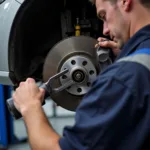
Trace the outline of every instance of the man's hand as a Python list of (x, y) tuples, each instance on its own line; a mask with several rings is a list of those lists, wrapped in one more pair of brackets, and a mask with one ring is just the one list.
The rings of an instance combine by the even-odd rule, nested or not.
[(39, 88), (36, 84), (34, 80), (35, 79), (28, 78), (25, 82), (21, 82), (19, 86), (13, 94), (14, 104), (18, 111), (23, 115), (29, 110), (36, 106), (37, 105), (41, 105), (42, 102), (44, 98), (44, 90)]
[(22, 114), (27, 130), (29, 142), (32, 150), (60, 150), (59, 142), (60, 136), (55, 132), (45, 114), (43, 109), (42, 108), (42, 102), (44, 98), (44, 89), (40, 89), (36, 84), (34, 80), (35, 79), (28, 78), (25, 82), (21, 82), (19, 86), (14, 93), (13, 96), (15, 106), (20, 113)]
[(98, 45), (105, 48), (111, 48), (115, 56), (116, 56), (120, 53), (120, 49), (117, 47), (119, 47), (117, 43), (113, 41), (109, 40), (108, 40), (105, 38), (101, 37), (96, 40), (98, 40), (98, 44), (95, 45), (95, 47), (98, 47)]

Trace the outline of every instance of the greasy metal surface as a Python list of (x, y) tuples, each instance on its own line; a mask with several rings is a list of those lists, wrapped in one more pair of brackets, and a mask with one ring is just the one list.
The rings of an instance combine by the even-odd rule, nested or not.
[[(86, 57), (91, 60), (96, 68), (97, 71), (98, 67), (96, 59), (96, 52), (94, 47), (97, 42), (96, 39), (94, 39), (90, 37), (82, 36), (78, 36), (80, 37), (70, 37), (61, 41), (54, 46), (49, 52), (45, 61), (45, 63), (43, 69), (43, 81), (45, 82), (51, 77), (60, 71), (65, 61), (74, 56), (78, 56), (82, 55), (82, 56)], [(75, 111), (76, 108), (82, 99), (82, 96), (76, 96), (71, 94), (66, 91), (68, 90), (63, 90), (63, 91), (56, 94), (51, 95), (51, 97), (56, 103), (58, 105), (66, 109), (73, 111)], [(58, 87), (61, 85), (60, 80), (58, 80), (54, 83), (54, 87)]]

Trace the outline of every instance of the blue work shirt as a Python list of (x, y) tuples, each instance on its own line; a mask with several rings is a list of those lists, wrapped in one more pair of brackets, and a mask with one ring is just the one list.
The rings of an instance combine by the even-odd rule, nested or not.
[[(75, 120), (75, 124), (72, 126), (68, 126), (64, 128), (63, 135), (59, 142), (60, 146), (62, 150), (150, 150), (150, 71), (141, 64), (128, 61), (130, 62), (115, 62), (111, 65), (107, 67), (104, 71), (99, 74), (97, 78), (92, 85), (92, 87), (88, 93), (84, 97), (76, 111)], [(139, 49), (146, 48), (150, 48), (150, 24), (141, 29), (131, 38), (123, 48), (117, 60), (129, 55), (133, 53)]]

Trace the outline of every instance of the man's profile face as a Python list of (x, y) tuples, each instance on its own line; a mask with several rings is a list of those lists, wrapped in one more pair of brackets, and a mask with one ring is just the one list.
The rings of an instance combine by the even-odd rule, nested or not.
[(109, 37), (114, 41), (118, 43), (119, 48), (123, 48), (121, 47), (126, 43), (129, 38), (128, 34), (129, 32), (129, 26), (128, 21), (126, 17), (124, 14), (123, 10), (121, 10), (122, 8), (122, 1), (124, 0), (119, 0), (115, 2), (114, 3), (109, 0), (95, 0), (95, 3), (97, 11), (97, 16), (102, 20), (104, 24), (103, 25), (103, 34), (107, 36), (111, 36)]

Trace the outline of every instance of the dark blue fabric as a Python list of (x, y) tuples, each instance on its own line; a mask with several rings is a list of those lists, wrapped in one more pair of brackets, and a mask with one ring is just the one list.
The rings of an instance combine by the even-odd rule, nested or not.
[[(92, 87), (88, 93), (84, 97), (81, 103), (76, 111), (75, 122), (74, 126), (68, 126), (64, 128), (63, 136), (60, 140), (59, 143), (62, 150), (150, 150), (150, 87), (150, 71), (146, 68), (138, 63), (132, 62), (122, 62), (116, 63), (115, 63), (106, 68), (97, 78), (93, 83)], [(128, 55), (132, 55), (134, 53), (140, 53), (141, 49), (150, 49), (150, 26), (146, 26), (135, 34), (128, 42), (123, 49), (118, 59)]]

